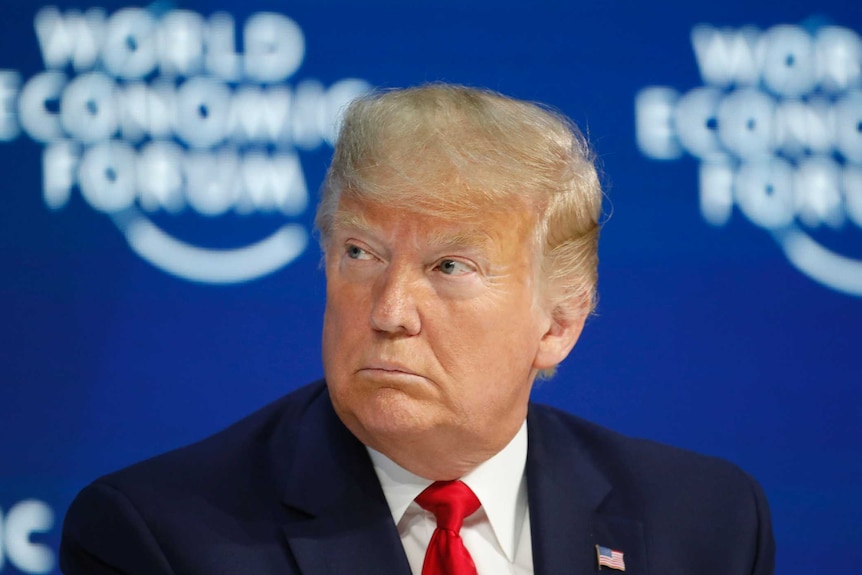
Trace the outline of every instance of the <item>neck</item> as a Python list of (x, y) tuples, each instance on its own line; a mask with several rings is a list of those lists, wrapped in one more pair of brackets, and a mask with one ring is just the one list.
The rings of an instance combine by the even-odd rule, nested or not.
[(467, 437), (458, 433), (456, 437), (450, 437), (440, 432), (428, 432), (415, 438), (407, 438), (402, 435), (390, 441), (382, 441), (364, 437), (359, 433), (353, 432), (367, 446), (381, 453), (409, 472), (432, 481), (447, 481), (463, 477), (504, 449), (516, 435), (523, 424), (522, 420), (498, 434), (494, 441), (487, 442), (487, 438)]

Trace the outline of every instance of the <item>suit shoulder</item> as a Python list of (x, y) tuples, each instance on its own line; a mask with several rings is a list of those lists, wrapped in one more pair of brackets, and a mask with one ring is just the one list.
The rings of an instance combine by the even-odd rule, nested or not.
[(326, 388), (322, 380), (300, 388), (278, 399), (216, 433), (192, 444), (169, 451), (99, 478), (96, 482), (124, 490), (183, 489), (185, 485), (190, 489), (200, 489), (200, 485), (216, 485), (214, 478), (222, 477), (234, 482), (249, 476), (248, 469), (264, 470), (261, 462), (268, 459), (275, 440), (280, 440), (288, 446), (290, 437), (296, 433), (303, 416), (312, 404), (326, 394)]
[(765, 495), (757, 482), (736, 465), (720, 458), (701, 454), (649, 440), (630, 437), (550, 407), (531, 405), (528, 423), (528, 442), (542, 457), (533, 455), (536, 469), (546, 473), (549, 462), (569, 478), (582, 478), (578, 486), (597, 487), (604, 494), (598, 511), (605, 517), (623, 518), (640, 523), (655, 572), (677, 572), (680, 565), (690, 565), (684, 572), (699, 573), (747, 573), (766, 575), (774, 572), (774, 544), (769, 510)]
[[(226, 565), (243, 557), (249, 572), (264, 572), (263, 566), (279, 548), (280, 533), (277, 527), (284, 521), (284, 506), (272, 504), (282, 499), (285, 487), (282, 481), (292, 463), (295, 439), (306, 425), (310, 425), (329, 408), (325, 384), (318, 382), (290, 393), (214, 435), (193, 444), (168, 452), (99, 478), (82, 490), (71, 504), (64, 521), (60, 553), (61, 564), (65, 573), (173, 573), (172, 568), (184, 573), (223, 573)], [(242, 542), (249, 538), (259, 542), (254, 551)]]
[(540, 433), (560, 438), (560, 434), (572, 439), (567, 443), (582, 453), (572, 456), (589, 458), (593, 465), (619, 482), (630, 484), (634, 491), (663, 491), (678, 493), (682, 491), (694, 493), (736, 491), (739, 496), (750, 497), (752, 489), (759, 491), (759, 487), (749, 475), (735, 464), (724, 459), (647, 439), (631, 437), (552, 407), (541, 405), (530, 405), (534, 420), (541, 429)]

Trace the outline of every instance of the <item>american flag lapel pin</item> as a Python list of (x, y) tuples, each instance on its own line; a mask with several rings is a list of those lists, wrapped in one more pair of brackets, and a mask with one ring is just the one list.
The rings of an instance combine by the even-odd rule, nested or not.
[(599, 545), (596, 545), (596, 550), (598, 566), (598, 570), (600, 570), (604, 567), (621, 571), (625, 571), (624, 553), (618, 550), (614, 550), (610, 548)]

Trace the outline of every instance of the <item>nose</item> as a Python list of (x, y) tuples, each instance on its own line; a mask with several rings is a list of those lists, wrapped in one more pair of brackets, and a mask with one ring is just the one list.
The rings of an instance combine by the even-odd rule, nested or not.
[(374, 290), (371, 314), (371, 325), (376, 331), (394, 335), (404, 335), (408, 336), (417, 335), (421, 329), (421, 321), (416, 298), (418, 289), (416, 278), (412, 278), (408, 270), (402, 269), (393, 265), (377, 279)]

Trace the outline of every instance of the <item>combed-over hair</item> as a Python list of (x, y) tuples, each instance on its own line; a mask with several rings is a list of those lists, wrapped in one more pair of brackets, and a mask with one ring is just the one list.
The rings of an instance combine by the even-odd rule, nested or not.
[(591, 150), (578, 128), (564, 116), (538, 104), (516, 100), (491, 91), (447, 84), (430, 84), (412, 88), (371, 93), (352, 102), (345, 111), (315, 221), (324, 251), (341, 197), (351, 197), (454, 220), (474, 218), (490, 211), (533, 211), (535, 215), (535, 237), (539, 260), (539, 279), (544, 283), (556, 317), (562, 319), (592, 312), (596, 302), (599, 222), (602, 208), (602, 193)]

